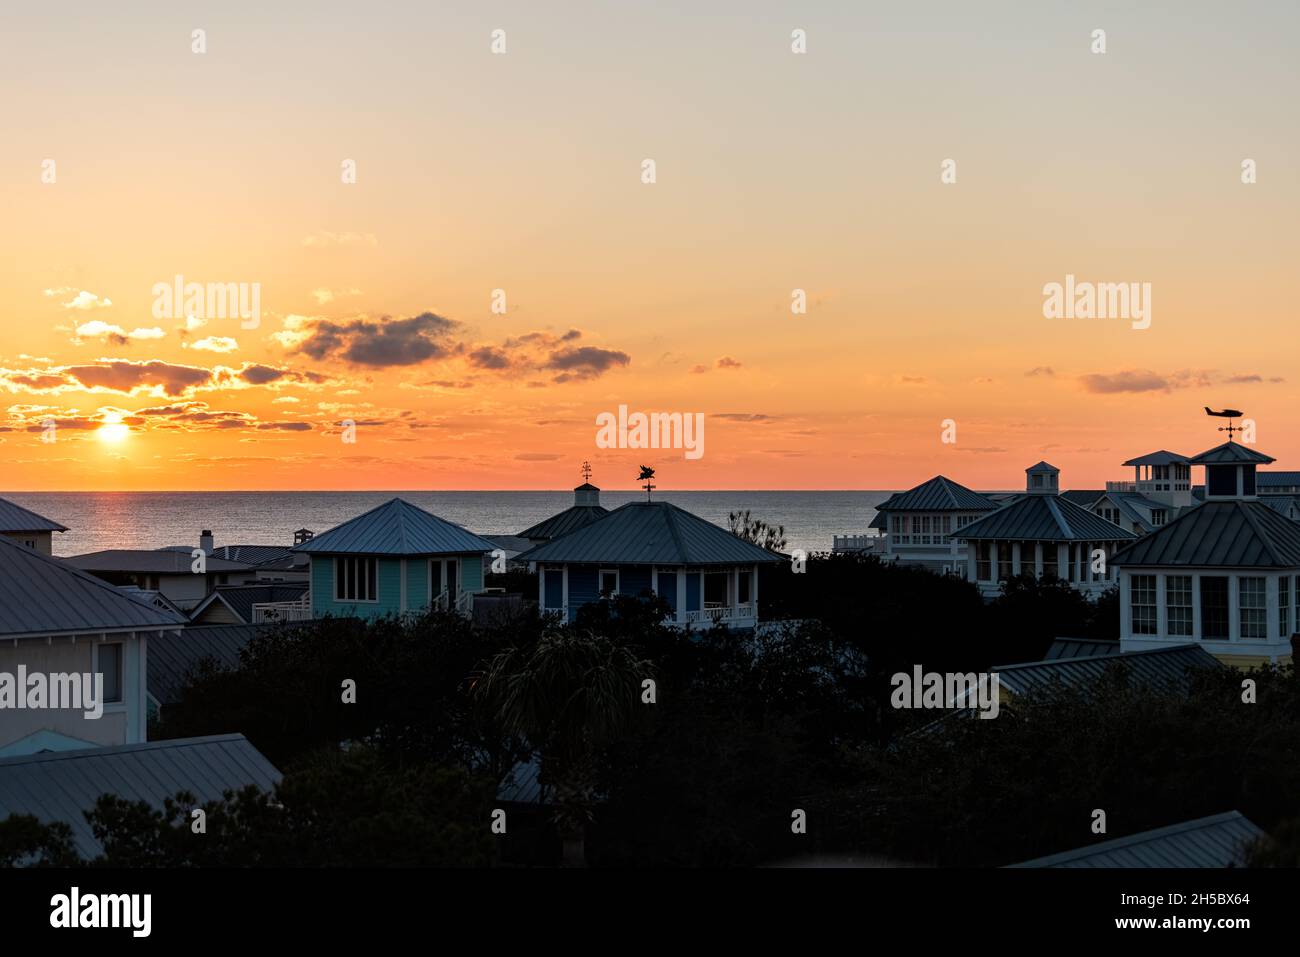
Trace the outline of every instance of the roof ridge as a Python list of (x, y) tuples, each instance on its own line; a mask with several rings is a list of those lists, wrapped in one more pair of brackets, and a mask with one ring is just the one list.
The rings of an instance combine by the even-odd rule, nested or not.
[(1233, 504), (1237, 506), (1236, 510), (1241, 513), (1252, 529), (1261, 540), (1275, 565), (1290, 565), (1290, 561), (1284, 561), (1276, 547), (1271, 534), (1263, 528), (1252, 510), (1245, 507), (1247, 503), (1236, 499)]
[(1072, 539), (1075, 537), (1074, 533), (1065, 516), (1063, 515), (1058, 503), (1051, 497), (1043, 497), (1043, 501), (1049, 512), (1057, 523), (1058, 527), (1067, 538)]
[(67, 532), (70, 529), (58, 522), (32, 510), (18, 504), (7, 498), (0, 497), (0, 502), (8, 506), (49, 524), (55, 527), (50, 529), (34, 529), (40, 531), (46, 530)]
[(676, 523), (676, 518), (674, 514), (674, 506), (665, 502), (660, 504), (666, 505), (665, 513), (667, 516), (666, 522), (670, 535), (681, 554), (683, 558), (683, 564), (691, 564), (690, 557), (687, 553), (686, 547), (680, 536)]
[(145, 750), (154, 750), (248, 740), (241, 732), (228, 732), (218, 734), (176, 739), (162, 739), (118, 745), (95, 746), (56, 751), (44, 751), (0, 757), (0, 767), (12, 766), (36, 762), (43, 763), (85, 757), (100, 757)]

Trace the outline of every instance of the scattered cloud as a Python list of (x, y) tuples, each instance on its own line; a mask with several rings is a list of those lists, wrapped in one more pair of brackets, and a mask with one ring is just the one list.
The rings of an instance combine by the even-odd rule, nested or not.
[(411, 365), (454, 354), (458, 347), (448, 338), (460, 324), (428, 311), (417, 316), (401, 319), (386, 317), (377, 320), (362, 318), (338, 322), (326, 319), (285, 318), (285, 330), (290, 336), (272, 335), (283, 344), (292, 344), (293, 350), (317, 360), (336, 359), (355, 365), (376, 368)]
[(126, 345), (135, 340), (154, 340), (164, 338), (165, 332), (159, 327), (139, 328), (127, 332), (123, 327), (98, 320), (91, 320), (77, 326), (74, 331), (73, 342), (80, 345), (87, 340), (116, 345)]
[(313, 289), (311, 294), (313, 298), (318, 305), (326, 305), (340, 298), (357, 296), (362, 294), (362, 290), (354, 288), (335, 290), (323, 287)]
[(630, 356), (625, 352), (586, 346), (577, 348), (563, 349), (551, 353), (545, 367), (559, 372), (552, 380), (557, 383), (573, 381), (583, 381), (599, 377), (612, 368), (625, 366), (630, 363)]
[(87, 311), (95, 309), (111, 307), (112, 301), (85, 290), (78, 290), (73, 287), (65, 287), (57, 289), (46, 289), (43, 294), (47, 297), (61, 297), (72, 293), (72, 298), (65, 302), (61, 303), (62, 308), (68, 310)]
[(1024, 374), (1028, 377), (1035, 377), (1039, 376), (1052, 377), (1056, 376), (1052, 367), (1040, 366), (1029, 370)]
[(228, 353), (234, 351), (239, 347), (236, 340), (229, 337), (209, 336), (189, 344), (183, 344), (184, 347), (202, 351), (210, 351), (216, 353)]

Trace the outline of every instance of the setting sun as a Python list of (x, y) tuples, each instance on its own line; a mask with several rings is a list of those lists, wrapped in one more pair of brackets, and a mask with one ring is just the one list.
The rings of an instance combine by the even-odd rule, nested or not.
[(117, 444), (125, 440), (130, 434), (130, 427), (122, 422), (122, 416), (118, 413), (108, 413), (97, 431), (98, 438), (102, 441), (109, 444)]

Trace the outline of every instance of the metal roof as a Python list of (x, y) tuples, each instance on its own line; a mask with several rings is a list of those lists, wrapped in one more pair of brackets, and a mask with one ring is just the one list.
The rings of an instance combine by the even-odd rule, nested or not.
[(1189, 464), (1192, 459), (1183, 455), (1165, 450), (1161, 450), (1125, 461), (1122, 465), (1129, 466), (1184, 464)]
[(1049, 472), (1060, 472), (1058, 468), (1044, 461), (1040, 461), (1024, 470), (1028, 473)]
[(0, 536), (0, 637), (14, 637), (174, 628), (184, 623), (184, 617), (158, 608), (76, 568)]
[(293, 547), (293, 551), (315, 554), (418, 555), (484, 553), (493, 551), (493, 543), (459, 526), (438, 517), (399, 498), (394, 498), (381, 505)]
[[(209, 554), (209, 559), (214, 558), (260, 567), (278, 563), (292, 564), (292, 560), (296, 558), (305, 565), (307, 560), (293, 553), (289, 545), (240, 544), (214, 547)], [(175, 545), (164, 547), (164, 551), (191, 553), (198, 545)]]
[(1183, 644), (1176, 646), (1137, 652), (1101, 654), (1000, 666), (990, 669), (999, 675), (999, 685), (1015, 695), (1046, 690), (1058, 685), (1068, 688), (1087, 687), (1103, 677), (1109, 668), (1119, 666), (1127, 669), (1130, 684), (1160, 689), (1185, 687), (1190, 670), (1216, 669), (1225, 667), (1199, 644)]
[(62, 525), (5, 499), (0, 498), (0, 532), (49, 531), (67, 532), (68, 528)]
[(894, 494), (884, 502), (876, 506), (877, 511), (936, 511), (975, 510), (990, 511), (997, 507), (992, 500), (943, 476), (939, 475), (907, 491)]
[[(137, 550), (123, 549), (111, 549), (62, 558), (65, 563), (85, 571), (124, 572), (134, 573), (191, 575), (193, 558), (189, 551), (184, 552), (167, 549)], [(247, 563), (231, 561), (209, 555), (206, 559), (206, 572), (211, 573), (245, 571), (252, 567)]]
[(251, 623), (253, 615), (252, 604), (272, 602), (297, 602), (302, 600), (309, 587), (307, 582), (268, 582), (252, 584), (219, 585), (191, 611), (190, 620), (196, 620), (204, 610), (215, 601), (220, 601), (245, 623)]
[(1108, 493), (1103, 489), (1096, 490), (1065, 490), (1060, 492), (1060, 497), (1084, 508), (1088, 508), (1104, 495)]
[(1256, 477), (1256, 485), (1258, 490), (1271, 487), (1286, 486), (1300, 486), (1300, 471), (1267, 471), (1257, 470)]
[(994, 512), (953, 533), (953, 537), (959, 540), (1070, 541), (1108, 542), (1134, 539), (1134, 535), (1069, 500), (1056, 495), (1030, 495), (1019, 496)]
[(1279, 568), (1300, 567), (1300, 524), (1292, 522), (1259, 500), (1205, 501), (1118, 552), (1111, 560), (1111, 564), (1126, 566), (1248, 567)]
[(1044, 660), (1054, 660), (1113, 655), (1119, 651), (1119, 643), (1114, 641), (1083, 639), (1058, 638), (1054, 640)]
[(220, 799), (226, 791), (238, 790), (250, 784), (269, 791), (280, 781), (280, 772), (240, 733), (135, 744), (43, 753), (0, 759), (0, 820), (12, 814), (31, 814), (44, 823), (62, 821), (71, 827), (77, 851), (89, 860), (103, 851), (83, 813), (92, 810), (99, 796), (110, 793), (128, 801), (143, 801), (160, 810), (165, 798), (187, 790), (201, 803)]
[(784, 561), (784, 557), (747, 542), (728, 531), (667, 502), (631, 502), (611, 511), (608, 515), (565, 536), (540, 545), (518, 556), (518, 560), (560, 563), (686, 565), (741, 565)]
[(525, 539), (539, 539), (550, 540), (569, 533), (609, 514), (609, 509), (598, 505), (575, 505), (518, 533), (517, 537)]
[(1300, 500), (1300, 496), (1293, 494), (1272, 494), (1259, 497), (1259, 501), (1286, 517), (1291, 518), (1290, 512), (1297, 510), (1297, 504)]
[(887, 512), (881, 510), (880, 506), (877, 506), (877, 513), (868, 524), (868, 528), (884, 530), (888, 530), (888, 517)]
[(1254, 451), (1241, 444), (1230, 440), (1214, 448), (1201, 453), (1188, 460), (1190, 464), (1198, 465), (1217, 464), (1234, 464), (1238, 463), (1247, 464), (1267, 464), (1276, 461), (1273, 457)]
[(287, 627), (279, 623), (263, 623), (254, 625), (191, 626), (177, 633), (168, 633), (158, 637), (150, 637), (147, 648), (147, 690), (149, 695), (162, 705), (177, 701), (191, 669), (205, 659), (210, 658), (223, 668), (234, 669), (240, 665), (240, 653), (255, 636)]
[(1267, 834), (1236, 810), (1106, 841), (1069, 851), (1035, 859), (1010, 866), (1020, 868), (1225, 868), (1245, 864), (1245, 847)]

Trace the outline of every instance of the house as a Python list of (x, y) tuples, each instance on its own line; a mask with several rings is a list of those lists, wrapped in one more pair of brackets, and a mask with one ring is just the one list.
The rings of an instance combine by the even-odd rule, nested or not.
[(1038, 858), (1009, 866), (1017, 868), (1224, 868), (1244, 866), (1248, 847), (1268, 835), (1236, 810), (1092, 844), (1073, 850)]
[(203, 572), (194, 571), (196, 559), (187, 551), (163, 549), (110, 549), (64, 558), (64, 562), (114, 585), (133, 586), (142, 590), (158, 592), (177, 607), (188, 612), (193, 609), (218, 585), (256, 580), (257, 572), (250, 564), (205, 555)]
[[(9, 539), (0, 536), (0, 676), (41, 675), (52, 686), (51, 676), (103, 675), (103, 715), (89, 718), (83, 708), (17, 708), (11, 700), (0, 714), (0, 756), (33, 752), (144, 742), (146, 735), (146, 662), (148, 641), (162, 633), (179, 630), (185, 618), (151, 605), (95, 577)], [(14, 678), (14, 686), (21, 693), (26, 691)]]
[(586, 481), (574, 489), (574, 505), (518, 533), (516, 537), (527, 540), (533, 544), (540, 544), (560, 537), (585, 526), (609, 514), (609, 510), (599, 504), (599, 488)]
[(969, 567), (967, 547), (955, 536), (973, 522), (998, 508), (992, 499), (940, 475), (907, 491), (895, 494), (877, 507), (877, 515), (869, 526), (883, 531), (884, 550), (878, 554), (885, 560), (920, 566), (935, 572), (966, 575)]
[(310, 608), (314, 618), (328, 615), (374, 617), (424, 609), (432, 605), (470, 614), (474, 594), (483, 587), (484, 561), (494, 548), (491, 542), (397, 497), (367, 512), (293, 547), (294, 551), (310, 556)]
[(7, 500), (0, 498), (0, 536), (15, 541), (19, 544), (36, 550), (46, 555), (52, 555), (52, 532), (68, 532), (67, 527)]
[(638, 596), (649, 592), (665, 600), (672, 610), (672, 622), (686, 626), (719, 622), (731, 627), (754, 627), (758, 622), (758, 571), (760, 566), (778, 563), (785, 559), (667, 502), (632, 502), (613, 510), (608, 515), (518, 556), (538, 569), (540, 606), (543, 613), (556, 612), (563, 621), (572, 621), (580, 607), (616, 595)]
[(226, 791), (236, 792), (249, 785), (271, 792), (282, 778), (279, 771), (240, 733), (0, 758), (0, 821), (12, 815), (32, 815), (43, 823), (61, 822), (70, 827), (75, 848), (82, 859), (91, 860), (104, 851), (85, 815), (94, 808), (101, 795), (113, 795), (129, 802), (143, 801), (156, 810), (163, 809), (164, 800), (186, 791), (195, 797), (198, 806), (221, 799)]
[[(209, 557), (242, 564), (252, 568), (252, 576), (248, 580), (271, 582), (281, 581), (308, 582), (309, 558), (304, 554), (294, 552), (290, 545), (244, 544), (215, 546), (213, 532), (205, 529), (200, 533), (198, 546)], [(167, 546), (165, 550), (192, 554), (193, 547), (185, 545)], [(295, 545), (310, 539), (311, 533), (306, 530), (299, 530), (295, 535)]]
[(189, 618), (195, 625), (250, 624), (277, 621), (299, 621), (312, 619), (308, 582), (268, 583), (259, 582), (239, 585), (219, 585), (191, 611)]
[(1012, 497), (994, 511), (953, 532), (954, 538), (968, 543), (966, 579), (976, 583), (986, 598), (998, 595), (1003, 581), (1018, 575), (1062, 579), (1089, 597), (1098, 595), (1115, 581), (1109, 558), (1118, 548), (1134, 539), (1135, 535), (1059, 494), (1059, 469), (1042, 461), (1026, 470), (1026, 493)]
[(1134, 467), (1134, 480), (1107, 482), (1105, 490), (1087, 506), (1107, 520), (1140, 536), (1147, 534), (1196, 504), (1192, 489), (1190, 460), (1181, 454), (1161, 450), (1126, 461), (1122, 465)]
[(1223, 662), (1248, 668), (1263, 663), (1290, 663), (1292, 634), (1296, 632), (1296, 600), (1300, 592), (1300, 526), (1258, 499), (1255, 469), (1275, 459), (1231, 440), (1189, 460), (1206, 469), (1205, 501), (1116, 554), (1111, 562), (1119, 571), (1121, 611), (1121, 645), (1127, 652), (1195, 641)]

